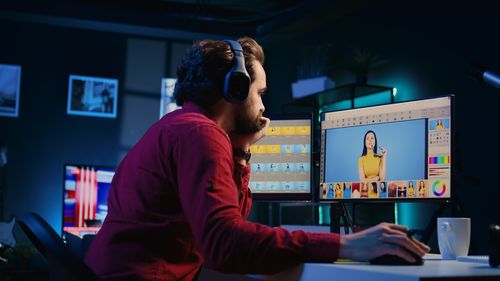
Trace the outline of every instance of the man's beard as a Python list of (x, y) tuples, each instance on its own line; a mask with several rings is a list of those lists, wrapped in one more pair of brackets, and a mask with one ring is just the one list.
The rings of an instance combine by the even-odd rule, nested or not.
[(262, 122), (261, 121), (262, 113), (260, 113), (254, 118), (249, 117), (245, 112), (238, 111), (236, 115), (235, 122), (236, 127), (234, 132), (238, 134), (243, 134), (241, 135), (249, 134), (253, 134), (259, 131), (264, 127), (264, 123)]

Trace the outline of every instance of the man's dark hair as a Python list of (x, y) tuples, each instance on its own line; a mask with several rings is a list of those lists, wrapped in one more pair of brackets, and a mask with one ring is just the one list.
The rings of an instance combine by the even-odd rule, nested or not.
[[(177, 105), (182, 106), (183, 103), (187, 101), (193, 102), (205, 108), (209, 107), (214, 104), (223, 97), (224, 81), (226, 74), (232, 67), (233, 54), (229, 46), (226, 42), (217, 40), (202, 40), (194, 43), (183, 59), (181, 64), (177, 70), (177, 80), (174, 93)], [(245, 61), (245, 66), (253, 82), (255, 78), (255, 73), (253, 67), (253, 63), (257, 61), (262, 65), (264, 64), (264, 53), (262, 48), (254, 39), (247, 37), (237, 39), (243, 49)]]

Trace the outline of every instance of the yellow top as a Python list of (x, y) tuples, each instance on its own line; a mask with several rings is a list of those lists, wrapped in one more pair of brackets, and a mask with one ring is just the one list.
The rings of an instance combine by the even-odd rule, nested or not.
[(366, 178), (371, 178), (375, 177), (379, 175), (380, 164), (382, 159), (380, 158), (382, 157), (375, 156), (373, 152), (372, 151), (368, 151), (366, 155), (364, 156), (359, 157), (358, 164), (360, 168), (361, 166), (363, 170)]
[(425, 186), (424, 188), (420, 188), (418, 192), (418, 196), (421, 197), (425, 197)]
[(414, 197), (414, 187), (409, 187), (408, 189), (409, 197), (412, 198)]
[(368, 197), (373, 198), (378, 198), (378, 190), (376, 191), (373, 190), (373, 187), (372, 183), (369, 183), (369, 190)]
[(340, 190), (336, 190), (335, 193), (335, 198), (341, 198), (343, 197), (343, 193), (341, 189)]

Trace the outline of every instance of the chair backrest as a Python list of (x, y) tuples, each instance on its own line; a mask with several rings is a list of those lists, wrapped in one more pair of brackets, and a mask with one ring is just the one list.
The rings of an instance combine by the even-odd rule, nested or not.
[(46, 257), (52, 270), (63, 280), (76, 280), (97, 281), (101, 280), (96, 275), (83, 261), (80, 257), (69, 248), (49, 224), (40, 216), (34, 213), (27, 213), (18, 218), (17, 220), (22, 230), (40, 252), (40, 253)]

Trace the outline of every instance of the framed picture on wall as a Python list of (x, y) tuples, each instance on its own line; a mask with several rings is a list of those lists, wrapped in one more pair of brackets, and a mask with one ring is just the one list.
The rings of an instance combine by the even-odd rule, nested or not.
[(67, 110), (67, 114), (112, 118), (116, 118), (117, 114), (118, 88), (118, 80), (116, 79), (94, 77), (75, 75), (70, 75), (69, 80), (68, 95)]
[(161, 87), (161, 93), (160, 110), (160, 114), (159, 118), (161, 118), (166, 114), (179, 108), (177, 105), (173, 95), (174, 90), (177, 79), (175, 78), (162, 78)]
[(19, 102), (20, 90), (21, 70), (21, 66), (15, 65), (0, 64), (0, 116), (18, 117), (19, 111)]

